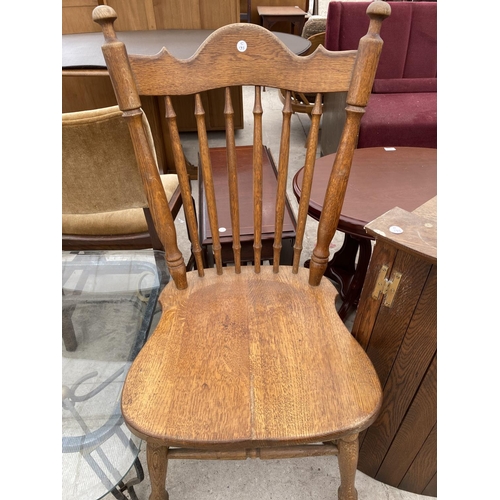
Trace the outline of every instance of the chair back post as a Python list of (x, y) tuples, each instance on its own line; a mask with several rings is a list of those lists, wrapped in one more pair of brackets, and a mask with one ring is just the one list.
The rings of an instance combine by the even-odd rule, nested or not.
[[(165, 249), (167, 265), (178, 290), (187, 288), (186, 268), (182, 254), (178, 247), (174, 222), (162, 184), (154, 156), (149, 144), (143, 125), (141, 103), (139, 96), (136, 91), (122, 92), (121, 89), (131, 89), (135, 87), (125, 82), (133, 82), (133, 77), (124, 43), (117, 39), (113, 24), (117, 17), (115, 11), (110, 7), (103, 7), (93, 11), (93, 20), (101, 26), (105, 39), (102, 49), (119, 107), (127, 121), (137, 159), (141, 166), (141, 176), (148, 200), (154, 199), (156, 203), (149, 203), (151, 214), (156, 227), (166, 229), (158, 235)], [(120, 65), (125, 71), (114, 71), (115, 65), (110, 61), (120, 61)]]
[(317, 242), (311, 257), (309, 281), (310, 285), (315, 286), (319, 284), (326, 269), (329, 258), (329, 246), (336, 231), (344, 199), (361, 120), (369, 99), (383, 43), (380, 34), (382, 21), (390, 15), (391, 11), (390, 5), (381, 0), (377, 0), (368, 5), (367, 12), (370, 22), (367, 34), (360, 39), (351, 82), (346, 101), (346, 120), (328, 184), (318, 227)]

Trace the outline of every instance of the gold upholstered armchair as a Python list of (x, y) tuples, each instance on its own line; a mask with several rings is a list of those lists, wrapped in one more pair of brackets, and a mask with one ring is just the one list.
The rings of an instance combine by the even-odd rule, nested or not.
[[(152, 223), (132, 143), (127, 125), (117, 105), (106, 108), (62, 114), (62, 250), (120, 249), (163, 248)], [(182, 204), (177, 174), (161, 174), (161, 179), (172, 214), (176, 216)], [(144, 115), (143, 125), (153, 150), (154, 146), (149, 125)]]

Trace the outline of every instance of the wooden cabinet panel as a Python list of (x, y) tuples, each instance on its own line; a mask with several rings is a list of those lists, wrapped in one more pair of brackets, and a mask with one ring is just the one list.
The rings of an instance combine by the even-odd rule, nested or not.
[(62, 112), (64, 113), (101, 108), (116, 105), (117, 103), (113, 88), (109, 76), (88, 76), (84, 77), (76, 76), (62, 76)]
[(239, 0), (98, 0), (64, 0), (62, 6), (63, 34), (94, 32), (100, 31), (100, 27), (92, 21), (92, 10), (99, 4), (105, 4), (114, 8), (118, 15), (115, 25), (117, 31), (128, 31), (166, 29), (215, 29), (228, 24), (239, 22), (240, 15)]
[[(397, 209), (391, 210), (366, 226), (368, 233), (374, 237), (376, 242), (352, 331), (373, 362), (383, 388), (383, 401), (381, 410), (376, 420), (360, 437), (360, 444), (358, 468), (369, 476), (398, 488), (420, 494), (436, 496), (437, 472), (436, 450), (437, 412), (437, 278), (435, 198), (412, 213)], [(390, 305), (385, 302), (396, 280), (396, 273), (400, 273), (400, 280)], [(385, 285), (384, 293), (375, 293), (376, 283)], [(399, 226), (403, 232), (390, 233), (390, 226)], [(384, 266), (388, 267), (384, 275), (379, 275)]]
[(177, 2), (170, 2), (163, 0), (155, 0), (154, 4), (154, 8), (156, 23), (156, 29), (215, 29), (228, 24), (239, 22), (239, 2), (232, 0), (184, 0)]
[(98, 0), (62, 0), (62, 6), (63, 8), (68, 7), (73, 7), (92, 6), (96, 7), (99, 3), (99, 1)]
[(201, 28), (204, 29), (216, 29), (227, 24), (240, 22), (240, 10), (238, 1), (228, 0), (220, 0), (216, 1), (212, 0), (199, 0), (200, 18), (202, 23)]
[(157, 25), (157, 29), (201, 29), (202, 25), (199, 6), (199, 0), (183, 0), (179, 2), (170, 2), (162, 0), (155, 0), (154, 5), (155, 18)]
[(104, 0), (103, 3), (112, 7), (117, 12), (118, 17), (115, 23), (115, 27), (117, 31), (128, 31), (151, 30), (157, 29), (154, 9), (153, 6), (153, 0)]
[(402, 423), (398, 434), (385, 458), (379, 471), (376, 476), (377, 480), (389, 484), (397, 484), (400, 489), (423, 492), (436, 473), (437, 444), (436, 405), (432, 403), (436, 397), (436, 358), (434, 358), (420, 389)]
[[(366, 350), (376, 369), (383, 388), (385, 386), (396, 359), (400, 354), (400, 350), (403, 343), (408, 341), (407, 337), (410, 330), (414, 328), (415, 314), (415, 305), (418, 301), (424, 285), (428, 277), (431, 266), (427, 263), (417, 259), (410, 255), (398, 251), (392, 267), (402, 274), (396, 298), (391, 308), (383, 307), (379, 309), (377, 320), (373, 328), (369, 343)], [(374, 259), (374, 265), (379, 260)]]
[(83, 33), (100, 31), (100, 27), (92, 21), (92, 12), (99, 3), (98, 0), (63, 0), (62, 5), (62, 34)]
[[(206, 103), (208, 111), (207, 116), (207, 123), (211, 130), (223, 130), (225, 127), (225, 118), (223, 113), (225, 105), (225, 93), (224, 89), (216, 89), (205, 94)], [(234, 125), (237, 130), (243, 128), (242, 114), (237, 111), (243, 108), (243, 102), (241, 89), (238, 87), (231, 87), (231, 97), (234, 113)]]

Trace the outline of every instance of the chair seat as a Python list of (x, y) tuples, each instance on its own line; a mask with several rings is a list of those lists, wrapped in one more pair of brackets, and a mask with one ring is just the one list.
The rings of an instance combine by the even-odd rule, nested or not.
[[(148, 233), (148, 227), (143, 208), (132, 208), (115, 211), (98, 213), (80, 214), (62, 214), (62, 235), (113, 235)], [(179, 185), (178, 178), (176, 174), (164, 174), (160, 176), (168, 200), (169, 202)]]
[(234, 274), (234, 268), (224, 268), (224, 279), (213, 269), (205, 269), (205, 277), (199, 278), (194, 272), (188, 273), (188, 289), (178, 290), (172, 281), (161, 294), (162, 319), (130, 370), (123, 390), (122, 409), (125, 420), (134, 433), (162, 444), (194, 448), (219, 447), (224, 448), (259, 447), (327, 441), (365, 429), (375, 419), (381, 400), (381, 388), (376, 374), (365, 353), (343, 324), (333, 306), (337, 292), (326, 278), (316, 288), (308, 284), (308, 270), (303, 268), (294, 276), (290, 267), (282, 266), (276, 275), (270, 266), (263, 266), (259, 275), (250, 267), (243, 267), (240, 274)]

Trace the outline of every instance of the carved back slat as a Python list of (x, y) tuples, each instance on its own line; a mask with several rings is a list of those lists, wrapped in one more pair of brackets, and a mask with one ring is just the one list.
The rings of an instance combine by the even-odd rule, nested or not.
[(301, 255), (307, 217), (307, 212), (310, 199), (316, 154), (319, 126), (322, 111), (321, 102), (321, 94), (316, 94), (315, 103), (311, 112), (311, 126), (308, 137), (303, 182), (301, 193), (297, 222), (296, 239), (294, 246), (293, 270), (294, 274), (298, 272), (299, 260)]
[(276, 201), (275, 236), (273, 246), (273, 272), (278, 274), (280, 261), (280, 254), (282, 246), (282, 237), (286, 200), (286, 185), (288, 172), (290, 141), (290, 125), (292, 112), (291, 99), (291, 91), (286, 91), (284, 104), (282, 113), (283, 117), (282, 129), (281, 133), (278, 169), (278, 181)]
[[(182, 289), (187, 286), (186, 269), (177, 245), (174, 222), (164, 195), (155, 162), (150, 152), (141, 121), (142, 112), (139, 95), (166, 96), (197, 94), (210, 89), (225, 88), (226, 149), (233, 247), (235, 271), (241, 273), (240, 213), (233, 110), (229, 90), (231, 86), (247, 85), (256, 86), (254, 109), (253, 176), (254, 259), (256, 273), (260, 270), (263, 216), (262, 197), (262, 138), (263, 118), (260, 87), (269, 87), (316, 95), (304, 164), (304, 176), (298, 213), (293, 264), (293, 271), (297, 272), (301, 255), (316, 152), (321, 110), (321, 94), (329, 92), (347, 92), (346, 122), (327, 188), (317, 235), (317, 242), (311, 257), (309, 279), (310, 285), (318, 285), (328, 262), (330, 243), (336, 230), (345, 193), (361, 118), (368, 102), (383, 43), (379, 35), (382, 21), (390, 14), (390, 6), (385, 2), (377, 0), (369, 4), (367, 11), (370, 21), (368, 32), (360, 41), (358, 51), (330, 52), (320, 45), (313, 54), (303, 57), (295, 55), (272, 33), (257, 25), (242, 23), (224, 26), (210, 35), (193, 56), (185, 60), (176, 59), (163, 48), (156, 56), (127, 55), (124, 44), (118, 40), (113, 25), (117, 13), (108, 6), (99, 6), (93, 11), (94, 20), (101, 25), (105, 40), (102, 49), (119, 106), (128, 122), (154, 224), (166, 249), (167, 264), (177, 287)], [(286, 92), (278, 166), (278, 184), (276, 197), (275, 238), (273, 249), (273, 271), (279, 271), (290, 144), (290, 92)], [(204, 181), (217, 273), (222, 274), (221, 252), (211, 165), (203, 110), (199, 94), (196, 98), (196, 116), (200, 146), (200, 166)], [(199, 273), (204, 274), (201, 263), (198, 233), (183, 153), (173, 111), (167, 104), (167, 120), (180, 182), (189, 230)]]
[(200, 94), (195, 94), (195, 112), (199, 143), (200, 167), (202, 171), (202, 175), (207, 203), (207, 209), (209, 216), (209, 221), (212, 237), (213, 244), (212, 244), (216, 269), (218, 274), (222, 274), (222, 264), (221, 247), (218, 228), (219, 228), (216, 205), (216, 200), (214, 187), (211, 161), (210, 157), (204, 110)]
[[(316, 159), (316, 149), (312, 149), (313, 142), (312, 137), (317, 129), (317, 124), (314, 128), (315, 121), (311, 119), (311, 129), (309, 135), (310, 138), (307, 144), (306, 157), (304, 165), (304, 179), (302, 183), (302, 188), (300, 196), (299, 209), (297, 220), (297, 226), (295, 242), (293, 249), (293, 272), (297, 273), (299, 266), (299, 262), (302, 251), (302, 242), (303, 244), (307, 218), (307, 211), (311, 195), (311, 191), (314, 169), (314, 163)], [(313, 118), (312, 112), (310, 117)]]
[(253, 113), (254, 117), (253, 162), (253, 187), (254, 209), (254, 254), (255, 272), (260, 272), (260, 268), (262, 244), (261, 238), (262, 236), (262, 192), (263, 188), (262, 183), (262, 159), (263, 155), (262, 132), (262, 116), (263, 112), (261, 98), (261, 86), (255, 86), (255, 93)]
[(234, 129), (234, 112), (230, 92), (230, 87), (225, 87), (225, 109), (224, 109), (226, 132), (226, 147), (227, 157), (228, 181), (233, 241), (233, 250), (235, 266), (235, 270), (238, 275), (241, 271), (241, 252), (240, 233), (239, 210), (238, 185), (236, 151)]
[(166, 95), (165, 100), (166, 117), (172, 145), (172, 149), (176, 171), (179, 179), (179, 184), (181, 188), (181, 192), (186, 220), (192, 243), (192, 252), (195, 258), (199, 275), (204, 276), (202, 253), (198, 235), (198, 229), (196, 217), (196, 212), (193, 203), (185, 156), (182, 148), (176, 119), (176, 115), (170, 97)]

